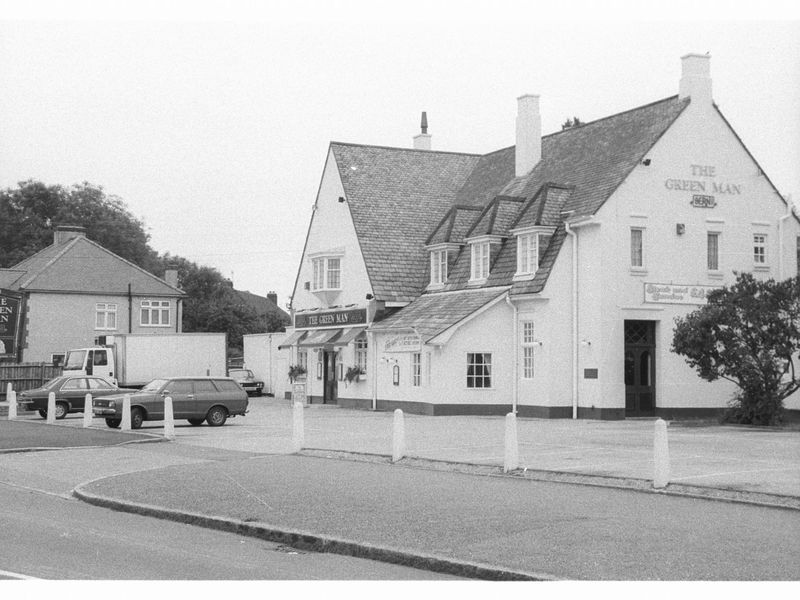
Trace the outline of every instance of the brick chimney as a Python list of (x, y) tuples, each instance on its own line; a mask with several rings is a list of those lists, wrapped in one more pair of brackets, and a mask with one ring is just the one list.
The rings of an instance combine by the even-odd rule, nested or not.
[(266, 295), (267, 299), (277, 306), (277, 302), (278, 298), (276, 292), (272, 291), (271, 291)]
[(518, 98), (518, 114), (516, 120), (515, 174), (516, 177), (521, 177), (530, 172), (541, 159), (542, 148), (541, 143), (541, 119), (539, 107), (539, 95), (527, 94)]
[(168, 284), (173, 287), (178, 288), (178, 269), (166, 269), (164, 275), (164, 280)]
[(413, 137), (413, 148), (419, 150), (431, 150), (431, 135), (427, 133), (428, 125), (426, 112), (423, 110), (421, 117), (421, 133)]
[(688, 97), (692, 98), (692, 104), (698, 103), (711, 105), (712, 101), (712, 81), (710, 75), (710, 54), (688, 54), (681, 57), (682, 65), (682, 75), (679, 84), (679, 97), (682, 99)]
[(85, 237), (86, 230), (83, 226), (61, 225), (56, 227), (54, 233), (54, 244), (57, 245), (64, 243), (76, 237)]

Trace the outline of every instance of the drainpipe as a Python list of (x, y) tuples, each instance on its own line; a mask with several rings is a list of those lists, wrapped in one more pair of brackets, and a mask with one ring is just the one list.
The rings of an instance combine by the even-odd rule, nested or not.
[(375, 334), (367, 329), (368, 351), (371, 351), (372, 357), (372, 403), (371, 401), (373, 411), (377, 411), (378, 370), (377, 363), (377, 349), (375, 345)]
[(508, 293), (505, 299), (508, 305), (512, 308), (514, 317), (513, 318), (514, 333), (513, 334), (513, 353), (514, 359), (512, 365), (512, 412), (515, 416), (517, 413), (519, 384), (518, 379), (519, 346), (518, 339), (518, 324), (518, 307), (511, 299)]
[(128, 298), (129, 318), (128, 323), (129, 321), (129, 333), (132, 333), (132, 319), (133, 309), (132, 290), (131, 283), (129, 283), (127, 293)]
[(791, 204), (787, 199), (786, 203), (787, 207), (787, 212), (778, 219), (778, 239), (779, 261), (779, 279), (782, 280), (785, 278), (784, 265), (785, 264), (784, 257), (785, 252), (784, 251), (784, 221), (790, 217), (792, 213), (792, 208)]
[(572, 230), (569, 223), (565, 220), (565, 230), (572, 240), (572, 349), (573, 374), (572, 381), (572, 418), (577, 420), (578, 408), (578, 304), (578, 257), (577, 252), (578, 248), (577, 237), (576, 233)]

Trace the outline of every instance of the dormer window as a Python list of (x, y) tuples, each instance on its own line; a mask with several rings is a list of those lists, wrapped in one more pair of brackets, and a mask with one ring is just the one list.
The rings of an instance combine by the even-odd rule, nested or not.
[(514, 232), (517, 238), (517, 271), (515, 277), (520, 278), (529, 277), (533, 277), (540, 266), (542, 257), (548, 245), (554, 228), (536, 227)]
[(490, 263), (490, 245), (489, 241), (471, 243), (471, 275), (470, 280), (483, 280), (488, 278)]
[(431, 270), (430, 285), (440, 285), (446, 282), (448, 274), (448, 253), (446, 249), (436, 250), (431, 252)]

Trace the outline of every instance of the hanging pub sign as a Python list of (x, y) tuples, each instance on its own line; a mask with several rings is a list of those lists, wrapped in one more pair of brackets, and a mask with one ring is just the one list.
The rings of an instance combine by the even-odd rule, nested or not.
[(308, 328), (342, 326), (349, 326), (365, 324), (367, 320), (367, 312), (366, 308), (356, 309), (331, 311), (307, 313), (300, 313), (295, 315), (295, 328)]
[(702, 305), (706, 304), (708, 294), (714, 290), (721, 289), (722, 286), (697, 285), (662, 284), (651, 283), (644, 283), (644, 303)]
[(21, 295), (8, 290), (0, 289), (0, 357), (7, 357), (16, 358), (16, 350), (18, 346), (18, 340), (20, 316)]

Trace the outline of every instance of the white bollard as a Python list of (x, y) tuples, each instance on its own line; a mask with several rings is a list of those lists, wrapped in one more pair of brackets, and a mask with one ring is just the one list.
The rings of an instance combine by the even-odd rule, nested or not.
[(654, 448), (654, 469), (653, 488), (664, 488), (668, 485), (670, 477), (670, 466), (668, 442), (667, 431), (667, 425), (665, 421), (659, 418), (655, 423)]
[(8, 384), (6, 397), (9, 405), (8, 410), (8, 420), (15, 420), (17, 417), (17, 396), (15, 391), (11, 388), (11, 384)]
[(90, 393), (86, 393), (84, 401), (83, 422), (83, 427), (86, 428), (91, 427), (93, 418), (92, 399), (92, 395)]
[(171, 440), (175, 440), (174, 414), (173, 409), (173, 399), (169, 396), (164, 399), (164, 437)]
[(505, 441), (504, 464), (504, 472), (508, 472), (519, 468), (519, 455), (516, 416), (514, 413), (507, 413), (505, 420)]
[(54, 392), (50, 392), (48, 396), (47, 414), (46, 421), (49, 424), (55, 424), (55, 415), (56, 407), (55, 396)]
[(131, 398), (129, 394), (125, 394), (123, 398), (123, 402), (121, 420), (121, 430), (125, 431), (131, 429)]
[(304, 438), (303, 405), (299, 402), (295, 402), (293, 408), (293, 423), (292, 446), (294, 452), (298, 452), (304, 447)]
[(397, 409), (394, 411), (393, 424), (392, 462), (396, 462), (402, 459), (405, 455), (405, 440), (404, 417), (401, 409)]

